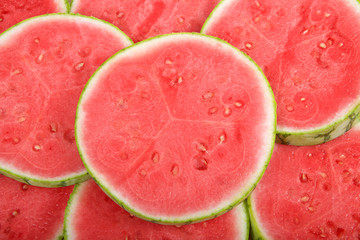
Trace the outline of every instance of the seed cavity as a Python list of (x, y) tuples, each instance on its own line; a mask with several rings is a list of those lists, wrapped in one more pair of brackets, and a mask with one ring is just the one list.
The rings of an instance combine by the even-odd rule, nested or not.
[(219, 142), (222, 143), (226, 141), (226, 133), (224, 132), (220, 134), (219, 138)]
[(74, 129), (67, 129), (64, 133), (63, 137), (64, 139), (65, 140), (70, 143), (74, 143), (75, 141), (75, 136)]
[(140, 172), (141, 177), (142, 176), (146, 176), (147, 175), (147, 171), (145, 169), (141, 169)]
[(305, 183), (308, 182), (309, 179), (308, 178), (307, 174), (303, 173), (301, 173), (300, 176), (300, 181), (301, 183)]
[(288, 112), (293, 112), (294, 111), (294, 107), (290, 105), (288, 105), (287, 104), (286, 109)]
[(146, 100), (150, 99), (150, 94), (148, 92), (144, 91), (142, 91), (141, 94), (141, 98), (146, 99)]
[(57, 132), (58, 128), (58, 124), (53, 122), (54, 123), (50, 123), (49, 128), (50, 132), (54, 133)]
[(212, 107), (208, 110), (208, 114), (211, 115), (213, 115), (217, 113), (218, 112), (218, 108), (216, 107)]
[(80, 62), (78, 63), (74, 66), (74, 70), (78, 72), (83, 70), (84, 68), (85, 63), (84, 62)]
[(42, 63), (42, 62), (44, 58), (44, 53), (42, 53), (36, 58), (35, 59), (35, 63), (38, 64)]
[(167, 65), (171, 65), (174, 63), (169, 59), (165, 59), (165, 64)]
[(171, 168), (171, 172), (174, 176), (178, 175), (179, 171), (179, 166), (176, 164), (174, 164)]
[(124, 17), (125, 13), (124, 15), (124, 12), (118, 11), (116, 13), (116, 17), (120, 19)]
[(183, 23), (185, 21), (184, 17), (178, 17), (178, 19), (177, 19), (179, 23)]
[(306, 209), (310, 212), (314, 212), (315, 210), (316, 209), (312, 206), (310, 206)]
[(123, 160), (127, 160), (129, 156), (128, 155), (127, 153), (123, 153), (120, 155), (120, 159)]
[(360, 187), (360, 177), (359, 176), (354, 178), (353, 177), (353, 181), (352, 179), (354, 185), (357, 187)]
[(307, 195), (305, 195), (299, 199), (302, 201), (300, 202), (304, 203), (309, 201), (310, 199), (311, 198)]
[(214, 93), (209, 91), (207, 92), (202, 95), (202, 99), (205, 101), (210, 100), (214, 97)]
[(27, 184), (23, 184), (21, 187), (22, 190), (24, 191), (28, 190), (29, 186)]
[(323, 172), (319, 172), (319, 174), (322, 178), (326, 178), (327, 176), (327, 174)]
[(199, 156), (197, 157), (195, 157), (195, 161), (194, 168), (197, 170), (203, 171), (208, 169), (208, 160), (206, 158)]
[(158, 152), (155, 152), (153, 153), (151, 158), (154, 163), (158, 163), (160, 158), (160, 156)]
[(10, 73), (12, 74), (10, 75), (18, 75), (22, 74), (23, 70), (19, 68), (20, 69), (16, 69)]
[(245, 46), (247, 49), (251, 49), (253, 46), (253, 44), (248, 42), (246, 44), (245, 42)]
[(15, 210), (12, 212), (12, 216), (16, 216), (21, 212), (19, 210)]
[(0, 22), (4, 21), (3, 20), (3, 17), (0, 17)]
[(33, 146), (33, 150), (37, 152), (41, 150), (42, 149), (41, 145), (35, 144)]
[(225, 108), (223, 112), (224, 117), (228, 117), (231, 116), (232, 112), (232, 109), (230, 108)]
[(82, 57), (88, 57), (91, 53), (92, 49), (89, 47), (84, 47), (78, 50), (78, 55)]

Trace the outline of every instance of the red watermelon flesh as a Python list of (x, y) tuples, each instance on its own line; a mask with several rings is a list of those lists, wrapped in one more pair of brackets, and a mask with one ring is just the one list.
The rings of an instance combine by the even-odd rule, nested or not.
[(315, 146), (303, 147), (288, 146), (276, 144), (271, 161), (262, 179), (248, 200), (251, 206), (250, 210), (252, 217), (252, 225), (255, 229), (259, 229), (265, 239), (359, 239), (360, 233), (360, 126), (355, 126), (354, 128), (342, 136), (327, 143)]
[(182, 1), (174, 0), (167, 0), (163, 1), (157, 0), (138, 0), (134, 1), (124, 0), (104, 0), (100, 1), (86, 0), (74, 0), (71, 9), (71, 13), (79, 13), (84, 15), (93, 16), (107, 21), (117, 26), (136, 42), (143, 40), (147, 38), (162, 34), (177, 32), (199, 32), (203, 24), (210, 13), (220, 0), (199, 0), (195, 1), (189, 0)]
[(42, 186), (53, 186), (73, 184), (79, 177), (83, 178), (86, 172), (78, 153), (75, 142), (74, 131), (75, 114), (77, 102), (84, 85), (94, 71), (109, 57), (117, 51), (127, 46), (131, 43), (126, 36), (115, 27), (95, 19), (67, 14), (52, 14), (33, 18), (25, 21), (1, 35), (0, 41), (0, 168), (2, 172), (19, 180), (23, 179), (29, 183)]
[(74, 187), (65, 187), (49, 189), (31, 186), (21, 183), (1, 175), (0, 176), (0, 190), (1, 194), (0, 201), (0, 239), (27, 240), (33, 240), (37, 239), (41, 240), (50, 239), (58, 239), (62, 234), (65, 209), (71, 193)]
[(67, 12), (67, 4), (66, 0), (0, 0), (0, 34), (4, 31), (15, 24), (21, 21), (34, 16), (46, 14), (48, 13)]
[(360, 53), (357, 31), (360, 27), (360, 4), (355, 0), (333, 0), (325, 1), (303, 0), (286, 0), (275, 1), (265, 0), (261, 1), (255, 0), (225, 0), (219, 5), (203, 28), (202, 32), (222, 38), (248, 54), (260, 65), (272, 86), (278, 106), (278, 132), (290, 132), (303, 131), (326, 126), (328, 124), (345, 116), (358, 103), (360, 94), (360, 83), (359, 79), (360, 67), (358, 60)]
[(248, 216), (244, 204), (240, 205), (231, 211), (217, 218), (200, 223), (181, 226), (167, 226), (148, 222), (133, 216), (120, 207), (114, 202), (98, 187), (94, 181), (90, 180), (76, 187), (67, 208), (67, 213), (65, 217), (65, 237), (69, 240), (74, 239), (81, 240), (94, 239), (98, 240), (125, 239), (158, 240), (156, 239), (181, 240), (210, 240), (221, 239), (232, 240), (248, 239), (248, 229), (249, 225), (248, 220)]
[(188, 34), (184, 33), (160, 36), (137, 44), (120, 52), (101, 67), (88, 83), (80, 100), (77, 113), (76, 131), (79, 150), (89, 172), (112, 197), (136, 215), (155, 221), (172, 223), (197, 220), (212, 217), (218, 213), (223, 212), (246, 197), (261, 176), (270, 155), (273, 144), (275, 117), (272, 95), (264, 77), (257, 67), (244, 55), (234, 47), (218, 39), (199, 34)]

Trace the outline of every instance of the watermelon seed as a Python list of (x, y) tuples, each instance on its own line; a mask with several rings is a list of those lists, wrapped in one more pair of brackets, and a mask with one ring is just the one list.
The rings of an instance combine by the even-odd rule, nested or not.
[(251, 49), (253, 45), (252, 44), (252, 43), (247, 42), (246, 44), (245, 42), (245, 46), (247, 49)]
[(260, 18), (259, 16), (256, 16), (253, 21), (256, 23), (259, 22)]
[(179, 23), (183, 23), (185, 19), (183, 17), (179, 17), (178, 20)]
[(323, 178), (327, 177), (327, 174), (323, 172), (319, 172), (319, 175)]
[(197, 150), (202, 152), (206, 152), (207, 150), (207, 149), (204, 144), (200, 143), (198, 143), (197, 146)]
[(326, 49), (327, 46), (326, 45), (324, 42), (320, 42), (318, 46), (323, 49)]
[(177, 228), (181, 228), (183, 226), (181, 225), (175, 225)]
[(302, 35), (304, 36), (305, 35), (309, 33), (309, 29), (306, 29), (302, 31), (301, 34)]
[(35, 38), (34, 41), (34, 42), (38, 44), (40, 42), (39, 38)]
[(20, 142), (20, 138), (16, 137), (12, 139), (14, 140), (11, 142), (15, 145), (19, 143)]
[(260, 7), (260, 3), (256, 0), (254, 1), (257, 7)]
[(224, 131), (219, 137), (220, 144), (221, 143), (226, 141), (226, 135)]
[(300, 176), (300, 182), (304, 183), (308, 182), (308, 178), (307, 174), (303, 173), (301, 173)]
[(22, 116), (18, 118), (17, 122), (20, 123), (24, 122), (26, 120), (26, 116)]
[(331, 14), (327, 12), (325, 12), (324, 15), (325, 19), (326, 18), (330, 17)]
[(23, 192), (24, 191), (28, 190), (28, 188), (29, 188), (27, 184), (23, 184), (22, 187)]
[(122, 97), (118, 99), (117, 102), (117, 106), (121, 108), (127, 108), (127, 99)]
[(120, 19), (124, 17), (122, 16), (126, 15), (122, 12), (118, 11), (116, 13), (116, 17)]
[(306, 100), (305, 97), (303, 97), (300, 99), (302, 102)]
[(151, 158), (154, 163), (160, 162), (159, 161), (159, 159), (160, 157), (158, 152), (155, 152), (153, 153)]
[(300, 223), (299, 218), (295, 217), (293, 220), (293, 222), (297, 225)]
[(179, 166), (176, 164), (174, 164), (171, 169), (171, 171), (173, 175), (177, 175), (179, 172)]
[(212, 115), (217, 113), (218, 109), (217, 107), (211, 107), (208, 112), (209, 115)]
[(39, 64), (43, 61), (44, 57), (44, 53), (42, 53), (35, 59), (35, 63)]
[(180, 76), (179, 78), (178, 76), (177, 83), (180, 84), (183, 82), (183, 78)]
[(3, 20), (3, 17), (0, 17), (0, 22), (4, 21)]
[(169, 59), (166, 59), (165, 62), (166, 65), (170, 65), (174, 63)]
[(346, 157), (346, 155), (345, 154), (341, 154), (339, 157), (342, 159), (345, 159)]
[(293, 106), (289, 105), (288, 106), (287, 104), (286, 109), (288, 112), (293, 112), (294, 110)]
[(308, 157), (312, 157), (312, 153), (308, 153), (307, 155)]
[(314, 210), (314, 207), (310, 206), (307, 208), (309, 210), (307, 211), (314, 212), (315, 208)]
[(341, 42), (338, 44), (338, 47), (341, 47), (339, 48), (343, 47), (344, 44)]
[(302, 201), (304, 203), (309, 201), (310, 197), (307, 195), (303, 195), (305, 196), (301, 197), (300, 201), (301, 199), (301, 203)]
[(214, 93), (209, 91), (205, 93), (202, 95), (202, 98), (204, 101), (209, 100), (214, 96)]
[(10, 74), (13, 75), (18, 75), (22, 73), (24, 71), (21, 69), (16, 69)]
[(224, 117), (229, 117), (232, 113), (232, 109), (230, 108), (225, 108), (223, 113)]
[(0, 107), (0, 117), (5, 116), (6, 110), (5, 109)]
[(41, 150), (41, 146), (36, 144), (34, 146), (33, 144), (33, 149), (34, 151), (38, 151)]
[(84, 64), (85, 66), (84, 62), (81, 62), (77, 63), (74, 67), (75, 71), (80, 71), (84, 69)]
[(57, 124), (58, 123), (51, 123), (49, 126), (49, 128), (50, 132), (54, 133), (57, 132), (58, 127)]
[(343, 161), (339, 160), (336, 160), (336, 163), (340, 165), (343, 165)]

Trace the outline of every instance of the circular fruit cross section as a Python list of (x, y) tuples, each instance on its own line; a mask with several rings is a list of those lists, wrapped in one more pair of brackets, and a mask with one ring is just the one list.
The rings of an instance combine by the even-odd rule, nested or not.
[(99, 187), (94, 181), (90, 180), (76, 186), (69, 201), (65, 217), (65, 222), (64, 231), (66, 239), (75, 239), (79, 240), (98, 239), (114, 240), (123, 239), (147, 239), (151, 240), (160, 239), (178, 239), (205, 240), (212, 239), (243, 240), (248, 239), (249, 235), (249, 219), (245, 203), (242, 203), (229, 212), (214, 219), (199, 223), (181, 226), (171, 226), (158, 224), (143, 220), (131, 215), (109, 198)]
[(360, 126), (359, 124), (342, 136), (322, 145), (299, 147), (276, 144), (272, 158), (264, 176), (251, 195), (248, 201), (250, 208), (251, 224), (255, 239), (356, 239), (360, 234), (359, 225), (360, 221)]
[(279, 142), (294, 145), (311, 145), (323, 143), (341, 135), (352, 127), (354, 120), (360, 112), (359, 100), (360, 96), (360, 67), (358, 63), (360, 48), (357, 42), (357, 31), (360, 27), (360, 3), (355, 0), (330, 0), (326, 1), (304, 0), (280, 0), (276, 1), (266, 0), (223, 0), (208, 19), (202, 29), (203, 33), (221, 38), (245, 52), (257, 62), (267, 77), (273, 89), (277, 103), (277, 129)]
[(76, 106), (82, 90), (86, 82), (94, 71), (109, 57), (124, 47), (130, 45), (131, 41), (119, 30), (110, 24), (91, 18), (66, 14), (50, 14), (28, 19), (5, 32), (0, 37), (0, 172), (13, 178), (33, 185), (50, 187), (68, 185), (85, 180), (88, 176), (85, 168), (82, 163), (76, 147), (74, 129)]
[(76, 131), (78, 147), (84, 162), (89, 172), (109, 195), (117, 202), (135, 215), (153, 221), (167, 223), (186, 223), (211, 218), (230, 209), (244, 199), (254, 187), (264, 171), (270, 157), (274, 142), (275, 120), (275, 104), (271, 90), (266, 79), (256, 65), (240, 51), (219, 39), (199, 34), (173, 34), (158, 37), (135, 45), (120, 52), (105, 63), (91, 78), (82, 94), (77, 111)]

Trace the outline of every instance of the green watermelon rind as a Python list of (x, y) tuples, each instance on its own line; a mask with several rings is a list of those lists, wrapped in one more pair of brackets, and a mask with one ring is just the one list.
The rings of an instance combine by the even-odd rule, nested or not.
[[(140, 218), (151, 222), (163, 224), (174, 225), (189, 224), (208, 220), (216, 217), (229, 211), (247, 198), (256, 186), (265, 172), (270, 160), (275, 145), (276, 131), (276, 103), (274, 95), (270, 85), (266, 77), (259, 66), (246, 54), (220, 38), (199, 33), (191, 32), (193, 33), (175, 33), (160, 35), (156, 36), (134, 44), (131, 46), (121, 50), (108, 59), (95, 71), (86, 84), (80, 96), (77, 108), (75, 122), (75, 138), (79, 153), (85, 167), (90, 175), (98, 185), (112, 200), (132, 214)], [(88, 165), (84, 156), (82, 148), (79, 142), (78, 129), (78, 122), (80, 107), (83, 97), (91, 81), (103, 67), (105, 65), (119, 54), (124, 52), (133, 47), (155, 39), (172, 35), (185, 35), (183, 34), (200, 36), (213, 39), (232, 48), (232, 49), (246, 57), (256, 68), (261, 75), (271, 96), (273, 108), (274, 110), (272, 114), (274, 116), (273, 123), (272, 141), (270, 150), (266, 160), (258, 176), (254, 182), (250, 184), (244, 194), (240, 197), (236, 196), (233, 202), (227, 206), (205, 215), (197, 217), (184, 219), (177, 219), (169, 220), (158, 218), (154, 218), (146, 216), (127, 205), (126, 203), (114, 196), (107, 186), (99, 180), (99, 178)]]
[(66, 9), (66, 13), (70, 13), (71, 5), (69, 1), (67, 0), (63, 0), (65, 3)]
[[(360, 104), (358, 100), (354, 105), (348, 112), (342, 115), (342, 117), (337, 117), (333, 119), (325, 125), (308, 130), (285, 130), (283, 131), (278, 129), (277, 132), (276, 142), (287, 145), (294, 145), (298, 146), (315, 145), (324, 143), (344, 134), (346, 132), (354, 125), (354, 121), (359, 118), (360, 112)], [(202, 27), (200, 32), (205, 34), (206, 29), (209, 23), (217, 12), (223, 5), (232, 0), (222, 0), (213, 10), (209, 15)], [(355, 0), (359, 5), (360, 0)]]
[[(0, 173), (6, 176), (21, 182), (31, 185), (41, 187), (60, 187), (69, 186), (74, 184), (83, 182), (90, 179), (90, 175), (84, 170), (83, 172), (76, 174), (70, 175), (60, 179), (46, 179), (31, 177), (26, 174), (22, 174), (11, 169), (11, 167), (7, 168), (0, 166)], [(108, 22), (94, 17), (77, 14), (65, 13), (49, 13), (51, 14), (46, 14), (29, 18), (22, 21), (14, 25), (6, 30), (0, 34), (0, 40), (6, 33), (12, 29), (22, 25), (23, 23), (34, 20), (41, 19), (50, 16), (69, 16), (90, 19), (101, 22), (111, 27), (118, 32), (123, 36), (125, 40), (127, 40), (129, 44), (133, 43), (131, 39), (124, 33), (114, 25)], [(68, 2), (65, 0), (65, 1), (69, 7)]]
[[(81, 183), (79, 184), (75, 184), (74, 188), (70, 196), (65, 210), (64, 219), (64, 225), (62, 235), (58, 237), (60, 239), (64, 238), (64, 240), (70, 239), (68, 228), (69, 230), (71, 227), (71, 222), (73, 202), (74, 203), (76, 204), (78, 193), (81, 189), (82, 184)], [(238, 230), (244, 230), (244, 232), (241, 232), (244, 240), (248, 240), (249, 239), (250, 229), (250, 218), (246, 203), (246, 201), (243, 202), (243, 203), (238, 206), (237, 205), (236, 213), (237, 219), (239, 219), (242, 223), (241, 228)]]
[(246, 201), (246, 204), (249, 215), (250, 221), (250, 225), (251, 227), (250, 232), (250, 236), (252, 240), (263, 240), (267, 239), (265, 236), (265, 234), (261, 232), (261, 228), (256, 220), (254, 209), (252, 206), (252, 195), (250, 195)]

